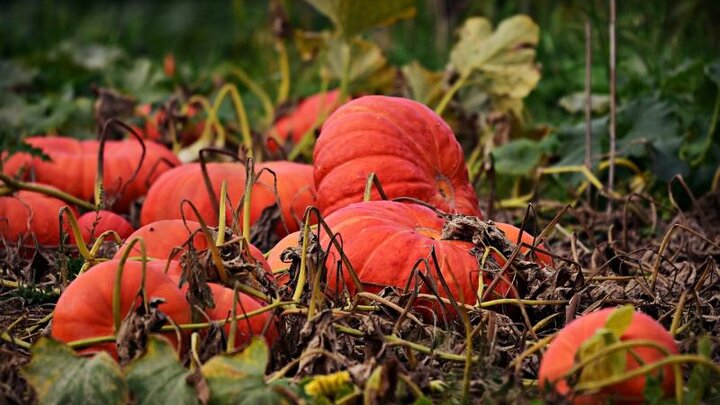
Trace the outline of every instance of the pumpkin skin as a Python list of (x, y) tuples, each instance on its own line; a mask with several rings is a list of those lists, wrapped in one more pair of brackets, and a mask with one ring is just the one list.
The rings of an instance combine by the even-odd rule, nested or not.
[[(181, 202), (185, 199), (192, 201), (205, 221), (213, 227), (219, 222), (214, 207), (205, 187), (200, 163), (183, 165), (164, 173), (151, 188), (141, 211), (141, 221), (143, 225), (165, 219), (182, 219)], [(278, 190), (282, 211), (289, 233), (299, 229), (298, 219), (302, 217), (306, 206), (313, 204), (315, 197), (312, 176), (312, 166), (284, 161), (276, 161), (256, 165), (256, 172), (266, 168), (276, 173)], [(234, 209), (239, 209), (245, 186), (245, 166), (239, 163), (208, 163), (206, 168), (218, 200), (223, 179), (227, 182), (227, 192)], [(250, 221), (252, 225), (260, 218), (264, 209), (275, 204), (275, 196), (273, 186), (273, 176), (264, 172), (253, 187), (251, 204)], [(195, 220), (196, 216), (188, 205), (182, 207), (186, 218)], [(281, 223), (276, 227), (276, 233), (281, 237), (287, 234)], [(230, 207), (227, 207), (227, 220), (229, 224), (233, 220)]]
[[(272, 322), (263, 336), (269, 346), (271, 346), (278, 340), (278, 332), (275, 324), (275, 320), (271, 311), (269, 311), (246, 319), (242, 319), (237, 322), (238, 327), (235, 342), (235, 348), (239, 348), (244, 346), (249, 343), (252, 337), (261, 335), (267, 322)], [(214, 283), (208, 283), (213, 295), (213, 299), (215, 303), (215, 308), (207, 308), (206, 312), (209, 318), (214, 321), (221, 321), (227, 319), (231, 316), (234, 302), (233, 297), (233, 290)], [(252, 297), (243, 293), (238, 292), (239, 301), (237, 307), (237, 313), (238, 315), (260, 309), (264, 306)], [(229, 321), (224, 327), (226, 335), (229, 335), (231, 326)]]
[[(614, 308), (606, 308), (575, 319), (562, 329), (550, 344), (541, 361), (538, 378), (541, 391), (549, 381), (557, 381), (555, 388), (560, 394), (569, 394), (568, 382), (561, 378), (574, 365), (576, 353), (584, 341), (591, 337), (599, 328), (603, 327)], [(642, 404), (644, 398), (645, 376), (639, 376), (606, 388), (600, 392), (573, 398), (573, 404), (604, 404), (611, 400), (616, 404)], [(621, 337), (621, 341), (641, 339), (653, 340), (663, 346), (672, 354), (679, 354), (678, 347), (672, 335), (659, 323), (647, 315), (640, 312), (635, 312), (630, 325)], [(665, 358), (665, 355), (653, 347), (640, 347), (632, 348), (645, 364), (651, 364)], [(675, 393), (674, 376), (671, 366), (666, 366), (663, 370), (662, 386), (666, 396), (671, 396)], [(626, 370), (638, 368), (638, 361), (628, 352)]]
[[(125, 239), (135, 231), (131, 224), (123, 217), (115, 213), (105, 210), (101, 210), (96, 212), (87, 212), (78, 219), (78, 224), (85, 243), (91, 243), (104, 232), (111, 230), (117, 232), (120, 238)], [(110, 236), (108, 239), (112, 239)]]
[[(298, 246), (302, 231), (301, 229), (286, 236), (277, 243), (268, 251), (266, 259), (269, 267), (272, 273), (275, 274), (279, 272), (283, 272), (289, 268), (290, 264), (282, 261), (281, 256), (282, 252), (288, 248)], [(288, 273), (284, 273), (280, 275), (275, 275), (275, 280), (278, 285), (286, 285), (290, 278)]]
[[(194, 221), (170, 220), (165, 220), (152, 223), (141, 227), (126, 239), (130, 241), (137, 237), (143, 237), (146, 247), (146, 255), (150, 258), (162, 260), (167, 260), (176, 248), (184, 245), (194, 233), (192, 244), (199, 252), (208, 248), (207, 239), (201, 231), (200, 223)], [(249, 245), (250, 252), (254, 259), (266, 270), (271, 271), (262, 252), (253, 245)], [(141, 256), (141, 250), (139, 244), (135, 244), (129, 254), (130, 257)], [(115, 255), (114, 259), (120, 259), (127, 247), (123, 245)], [(172, 257), (177, 261), (187, 249), (183, 248)], [(168, 274), (175, 278), (175, 271), (169, 270)], [(176, 275), (179, 279), (180, 272)]]
[[(317, 191), (317, 206), (325, 216), (349, 204), (362, 201), (367, 177), (372, 172), (376, 173), (389, 199), (400, 197), (412, 197), (428, 203), (442, 211), (481, 217), (478, 201), (469, 179), (462, 150), (449, 126), (436, 114), (426, 106), (408, 99), (382, 96), (365, 96), (346, 103), (333, 113), (324, 124), (314, 150), (314, 178)], [(378, 192), (373, 189), (373, 201), (379, 198)]]
[[(60, 242), (60, 232), (59, 213), (60, 209), (68, 204), (58, 199), (39, 193), (27, 191), (19, 191), (13, 196), (0, 196), (0, 236), (10, 243), (17, 243), (22, 240), (24, 245), (33, 245), (32, 238), (28, 238), (32, 233), (40, 246), (57, 246)], [(76, 215), (76, 209), (70, 208)]]
[[(376, 292), (387, 286), (403, 288), (410, 277), (413, 266), (418, 259), (429, 258), (430, 250), (434, 245), (441, 273), (449, 286), (451, 294), (460, 302), (474, 304), (481, 275), (476, 258), (469, 252), (474, 246), (469, 242), (454, 240), (440, 240), (444, 221), (432, 210), (424, 206), (387, 201), (373, 201), (352, 204), (333, 213), (325, 219), (332, 232), (342, 235), (343, 249), (366, 291)], [(354, 294), (356, 289), (349, 272), (343, 267), (341, 280), (336, 275), (337, 262), (342, 259), (333, 245), (326, 260), (328, 287), (335, 294), (346, 285), (350, 294)], [(510, 294), (509, 284), (503, 280), (494, 287), (494, 295), (503, 297)], [(324, 232), (320, 238), (321, 247), (326, 248), (331, 240)], [(443, 288), (439, 287), (441, 296), (448, 297)], [(433, 269), (436, 285), (440, 285)], [(489, 284), (489, 280), (483, 280), (485, 284)]]
[[(115, 333), (113, 324), (112, 307), (113, 289), (119, 261), (113, 260), (97, 264), (74, 280), (63, 293), (56, 304), (51, 334), (55, 339), (67, 343), (83, 339), (111, 335)], [(191, 322), (191, 314), (189, 305), (173, 280), (163, 274), (164, 262), (158, 261), (151, 261), (147, 263), (145, 286), (148, 298), (162, 298), (166, 301), (160, 305), (159, 309), (177, 324), (183, 324)], [(137, 261), (127, 261), (124, 266), (121, 284), (121, 313), (123, 318), (134, 308), (141, 304), (137, 296), (142, 277), (142, 263)], [(115, 343), (101, 343), (82, 349), (81, 353), (92, 353), (105, 350), (117, 359)], [(178, 342), (174, 331), (165, 335), (172, 344), (177, 348)]]
[[(495, 222), (496, 227), (503, 232), (505, 236), (513, 245), (517, 246), (520, 233), (520, 229), (510, 224)], [(536, 263), (551, 267), (554, 267), (554, 262), (552, 256), (538, 251), (535, 251)], [(523, 231), (522, 242), (529, 245), (532, 245), (535, 239), (532, 234)], [(530, 248), (523, 247), (519, 250), (526, 255), (530, 253)], [(538, 246), (546, 250), (548, 250), (544, 243), (542, 243)], [(497, 259), (497, 255), (493, 256)]]
[[(94, 184), (97, 167), (97, 157), (100, 144), (97, 140), (80, 141), (75, 139), (63, 137), (31, 137), (24, 140), (29, 144), (44, 151), (53, 160), (48, 162), (24, 153), (13, 154), (4, 165), (3, 172), (9, 175), (15, 175), (24, 168), (24, 180), (29, 180), (33, 171), (35, 181), (53, 186), (83, 200), (91, 201), (94, 196)], [(131, 183), (126, 183), (140, 161), (142, 149), (137, 140), (107, 141), (105, 147), (103, 185), (105, 194), (111, 197), (108, 208), (114, 211), (127, 212), (131, 202), (145, 194), (148, 188), (147, 183), (152, 183), (165, 171), (169, 170), (168, 161), (172, 166), (181, 164), (173, 153), (163, 146), (151, 141), (145, 141), (146, 154), (142, 165), (135, 179)]]
[(323, 93), (314, 94), (308, 97), (299, 103), (294, 111), (287, 115), (277, 120), (270, 131), (267, 142), (268, 148), (272, 153), (278, 149), (278, 140), (283, 146), (289, 143), (298, 144), (306, 133), (314, 127), (318, 119), (317, 127), (320, 128), (324, 119), (338, 107), (339, 103), (340, 90), (336, 89)]

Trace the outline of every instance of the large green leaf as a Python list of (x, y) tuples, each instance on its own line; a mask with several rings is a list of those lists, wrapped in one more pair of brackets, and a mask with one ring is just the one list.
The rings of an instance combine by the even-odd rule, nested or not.
[(118, 364), (105, 352), (101, 352), (90, 358), (79, 357), (72, 349), (56, 341), (46, 337), (42, 337), (32, 347), (32, 358), (30, 362), (22, 371), (24, 375), (35, 390), (41, 404), (93, 404), (104, 405), (115, 404), (122, 405), (128, 403), (130, 398), (128, 388)]
[(265, 383), (264, 375), (269, 359), (269, 350), (263, 339), (255, 339), (244, 351), (234, 354), (226, 354), (215, 356), (202, 366), (202, 373), (210, 386), (210, 404), (276, 404), (286, 402), (284, 398)]
[(344, 38), (348, 39), (369, 28), (389, 25), (400, 19), (409, 18), (415, 16), (415, 0), (305, 0), (333, 21), (338, 31)]
[(178, 362), (176, 353), (172, 347), (166, 340), (151, 336), (145, 354), (131, 363), (125, 370), (127, 382), (136, 404), (140, 405), (147, 404), (170, 404), (174, 405), (197, 404), (198, 400), (195, 389), (188, 383), (189, 371)]
[(326, 42), (328, 55), (327, 62), (328, 71), (331, 79), (340, 80), (343, 76), (345, 67), (349, 65), (348, 79), (353, 93), (367, 91), (371, 92), (386, 89), (391, 85), (395, 77), (395, 69), (391, 67), (381, 49), (375, 43), (359, 39), (355, 39), (348, 43), (337, 37), (329, 37)]
[(540, 73), (535, 63), (535, 47), (539, 40), (539, 28), (528, 16), (518, 15), (502, 21), (493, 33), (490, 21), (484, 18), (476, 17), (467, 19), (459, 31), (459, 39), (450, 53), (450, 64), (461, 76), (468, 77), (475, 73), (477, 77), (472, 80), (478, 81), (489, 93), (523, 99), (538, 84)]
[(542, 154), (541, 146), (536, 142), (528, 139), (517, 139), (509, 142), (493, 149), (493, 154), (495, 161), (495, 170), (500, 175), (509, 175), (518, 176), (531, 174), (540, 161)]

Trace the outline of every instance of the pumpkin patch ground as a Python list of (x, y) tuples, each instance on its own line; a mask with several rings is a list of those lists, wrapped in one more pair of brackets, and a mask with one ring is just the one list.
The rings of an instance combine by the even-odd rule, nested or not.
[[(522, 404), (699, 404), (720, 402), (720, 153), (717, 130), (720, 105), (720, 62), (710, 50), (719, 40), (716, 3), (671, 4), (650, 8), (613, 0), (577, 5), (572, 2), (489, 2), (346, 0), (187, 2), (156, 7), (151, 1), (130, 5), (103, 0), (92, 7), (72, 1), (53, 13), (33, 2), (11, 2), (0, 16), (0, 356), (0, 404), (227, 404), (517, 403)], [(31, 40), (26, 27), (43, 27)]]

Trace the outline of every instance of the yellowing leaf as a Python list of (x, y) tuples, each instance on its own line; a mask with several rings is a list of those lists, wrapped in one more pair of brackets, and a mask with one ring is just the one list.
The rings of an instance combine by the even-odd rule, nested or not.
[(41, 337), (32, 347), (32, 358), (29, 364), (23, 368), (22, 373), (35, 390), (41, 404), (114, 404), (123, 405), (129, 402), (130, 398), (128, 388), (118, 364), (106, 352), (101, 352), (90, 358), (84, 358), (79, 356), (69, 347), (47, 337)]
[(512, 98), (524, 98), (535, 88), (540, 78), (540, 72), (535, 63), (536, 52), (535, 47), (539, 40), (539, 28), (528, 16), (518, 15), (502, 21), (493, 33), (489, 20), (479, 17), (469, 18), (459, 31), (459, 39), (451, 51), (450, 60), (451, 67), (458, 72), (463, 80), (468, 80), (468, 85), (475, 84), (487, 93), (497, 96), (506, 96)]
[(605, 324), (604, 328), (610, 331), (619, 339), (631, 324), (635, 311), (633, 305), (624, 305), (613, 310), (610, 314)]
[(442, 80), (443, 76), (443, 72), (436, 72), (425, 69), (418, 61), (414, 61), (409, 64), (402, 67), (403, 74), (407, 81), (407, 85), (411, 93), (412, 98), (417, 101), (427, 105), (435, 104), (439, 99), (442, 94), (443, 86)]
[[(581, 370), (579, 382), (586, 383), (592, 381), (596, 381), (605, 379), (621, 373), (625, 370), (627, 361), (627, 350), (617, 350), (601, 357), (585, 365)], [(584, 362), (592, 356), (609, 346), (620, 341), (613, 332), (605, 328), (601, 328), (590, 338), (582, 344), (576, 355), (578, 362)]]
[(389, 25), (400, 19), (409, 18), (415, 16), (415, 0), (305, 0), (310, 4), (333, 21), (338, 31), (344, 38), (348, 39), (369, 28)]
[(367, 91), (379, 91), (391, 86), (395, 76), (395, 69), (390, 66), (381, 49), (374, 43), (360, 39), (356, 39), (348, 43), (336, 37), (332, 37), (327, 40), (328, 68), (331, 79), (340, 80), (342, 77), (349, 58), (350, 67), (348, 76), (351, 87), (351, 93)]

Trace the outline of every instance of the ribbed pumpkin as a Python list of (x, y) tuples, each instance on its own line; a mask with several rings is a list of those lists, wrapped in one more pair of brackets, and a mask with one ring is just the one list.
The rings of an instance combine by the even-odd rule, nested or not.
[[(32, 137), (24, 140), (29, 144), (44, 151), (53, 161), (44, 161), (24, 153), (13, 154), (4, 165), (3, 173), (14, 175), (24, 169), (24, 179), (29, 180), (33, 178), (40, 183), (48, 184), (79, 198), (89, 201), (93, 199), (95, 178), (97, 170), (97, 157), (100, 144), (97, 140), (80, 141), (76, 139), (63, 137)], [(109, 196), (110, 208), (114, 211), (126, 212), (131, 202), (146, 194), (149, 185), (171, 166), (181, 164), (173, 153), (163, 146), (151, 141), (146, 141), (146, 154), (141, 167), (135, 179), (128, 183), (129, 178), (140, 162), (142, 151), (141, 145), (135, 140), (108, 141), (105, 146), (103, 185), (105, 194)]]
[[(236, 335), (235, 348), (243, 347), (250, 341), (253, 336), (263, 336), (270, 346), (278, 339), (278, 333), (274, 317), (270, 311), (237, 321), (238, 329), (238, 334)], [(213, 283), (208, 283), (213, 295), (215, 307), (206, 309), (206, 313), (211, 320), (220, 321), (229, 319), (232, 313), (232, 308), (234, 304), (233, 293), (232, 289)], [(238, 295), (238, 304), (236, 308), (238, 315), (251, 312), (260, 309), (263, 305), (249, 295), (239, 292)], [(230, 333), (231, 324), (229, 322), (225, 324), (224, 329), (226, 334)], [(263, 335), (263, 331), (267, 322), (269, 323), (267, 332)]]
[(292, 142), (293, 144), (297, 144), (301, 141), (303, 136), (315, 126), (320, 128), (325, 118), (338, 107), (340, 91), (336, 89), (323, 93), (319, 93), (308, 97), (299, 103), (294, 111), (276, 121), (269, 134), (267, 143), (270, 151), (275, 151), (278, 147), (278, 141), (282, 145)]
[[(199, 251), (207, 249), (208, 245), (206, 237), (199, 231), (201, 227), (197, 221), (164, 220), (148, 224), (140, 228), (126, 239), (130, 241), (137, 237), (142, 237), (145, 241), (147, 257), (155, 259), (165, 260), (171, 257), (174, 250), (178, 252), (173, 256), (176, 261), (187, 248), (183, 247), (192, 235), (193, 246)], [(248, 245), (250, 252), (254, 259), (264, 268), (268, 271), (271, 271), (261, 251), (252, 245)], [(128, 256), (141, 256), (140, 244), (135, 244)], [(113, 258), (119, 259), (127, 248), (123, 246)], [(180, 275), (171, 270), (167, 273), (174, 277)]]
[[(141, 223), (146, 224), (165, 219), (175, 219), (182, 218), (181, 209), (181, 202), (185, 199), (193, 202), (203, 218), (210, 225), (217, 225), (218, 215), (205, 187), (200, 164), (189, 164), (178, 167), (163, 174), (151, 188), (145, 201), (141, 214)], [(299, 229), (298, 219), (301, 219), (306, 207), (314, 202), (314, 190), (312, 178), (312, 166), (284, 161), (275, 161), (256, 165), (256, 171), (266, 168), (272, 170), (277, 176), (278, 195), (281, 202), (282, 214), (287, 224), (289, 233)], [(245, 186), (245, 166), (239, 163), (208, 163), (207, 172), (218, 200), (223, 179), (227, 182), (227, 192), (235, 210), (239, 209)], [(251, 225), (257, 221), (265, 208), (272, 206), (275, 202), (273, 179), (270, 173), (263, 173), (253, 188), (251, 203)], [(194, 213), (188, 205), (183, 207), (185, 218), (197, 219)], [(280, 223), (276, 229), (279, 236), (283, 236), (287, 233)], [(227, 218), (228, 223), (233, 219), (228, 206)]]
[(60, 236), (59, 213), (60, 209), (68, 204), (60, 200), (39, 193), (27, 191), (20, 191), (11, 196), (0, 196), (0, 236), (8, 242), (17, 243), (22, 239), (24, 245), (33, 245), (32, 234), (40, 246), (57, 246), (60, 242)]
[[(559, 393), (567, 395), (570, 389), (567, 382), (563, 377), (576, 362), (576, 354), (581, 345), (605, 325), (614, 308), (607, 308), (590, 313), (576, 319), (563, 328), (551, 342), (542, 359), (538, 376), (539, 384), (542, 390), (550, 382), (555, 383), (554, 387)], [(573, 398), (572, 404), (640, 404), (644, 403), (644, 392), (646, 384), (646, 376), (639, 376), (608, 387), (602, 390)], [(630, 325), (619, 339), (624, 342), (635, 340), (650, 340), (659, 344), (672, 354), (679, 354), (678, 347), (672, 335), (659, 323), (647, 315), (640, 312), (634, 312)], [(639, 346), (632, 349), (634, 354), (627, 353), (626, 370), (639, 368), (639, 360), (644, 364), (651, 364), (667, 357), (655, 347)], [(675, 391), (675, 380), (672, 366), (665, 366), (663, 370), (662, 388), (666, 396), (671, 397)], [(657, 378), (659, 369), (651, 374)]]
[[(66, 343), (96, 337), (115, 335), (112, 306), (114, 284), (120, 261), (112, 260), (95, 265), (72, 282), (63, 293), (56, 304), (51, 333), (52, 337)], [(147, 263), (145, 286), (146, 295), (150, 298), (161, 298), (165, 301), (158, 308), (176, 324), (190, 323), (191, 318), (190, 308), (183, 294), (172, 279), (163, 274), (165, 263), (161, 261), (152, 261)], [(142, 263), (135, 261), (127, 261), (124, 266), (121, 282), (121, 298), (120, 313), (123, 318), (142, 303), (137, 294), (141, 285), (142, 275)], [(116, 357), (115, 343), (102, 343), (80, 350), (84, 353), (91, 353), (104, 350)], [(174, 345), (178, 344), (176, 336), (174, 332), (165, 335)]]
[[(365, 96), (344, 104), (330, 116), (323, 126), (314, 151), (314, 178), (318, 196), (317, 204), (324, 216), (350, 204), (362, 201), (366, 180), (370, 173), (375, 172), (389, 198), (411, 197), (424, 201), (445, 212), (481, 216), (477, 198), (469, 180), (462, 149), (448, 125), (436, 114), (424, 105), (408, 99), (382, 96)], [(373, 200), (378, 198), (377, 192), (373, 190)]]
[[(403, 288), (410, 277), (413, 266), (418, 259), (429, 258), (431, 247), (435, 248), (441, 272), (449, 285), (452, 295), (461, 302), (474, 305), (480, 279), (487, 285), (492, 281), (480, 274), (477, 258), (469, 252), (473, 247), (472, 243), (456, 240), (442, 240), (441, 236), (445, 221), (432, 210), (420, 205), (386, 201), (373, 201), (353, 204), (339, 210), (328, 216), (325, 220), (333, 232), (342, 236), (343, 249), (365, 289), (374, 293), (387, 286)], [(352, 295), (356, 291), (350, 273), (343, 267), (341, 280), (336, 277), (337, 262), (342, 259), (333, 245), (330, 250), (326, 264), (328, 271), (328, 285), (331, 291), (341, 290), (345, 284)], [(508, 282), (500, 281), (494, 289), (495, 297), (507, 296), (510, 292)], [(320, 243), (324, 249), (330, 240), (326, 233), (321, 233)], [(532, 243), (532, 235), (525, 234), (524, 242)], [(495, 256), (499, 264), (504, 264), (502, 258)], [(439, 286), (442, 296), (447, 296)]]
[(94, 212), (89, 212), (82, 215), (78, 220), (78, 224), (84, 240), (87, 243), (91, 243), (104, 232), (111, 230), (117, 232), (120, 238), (125, 239), (134, 232), (134, 228), (124, 217), (112, 212), (104, 210)]

